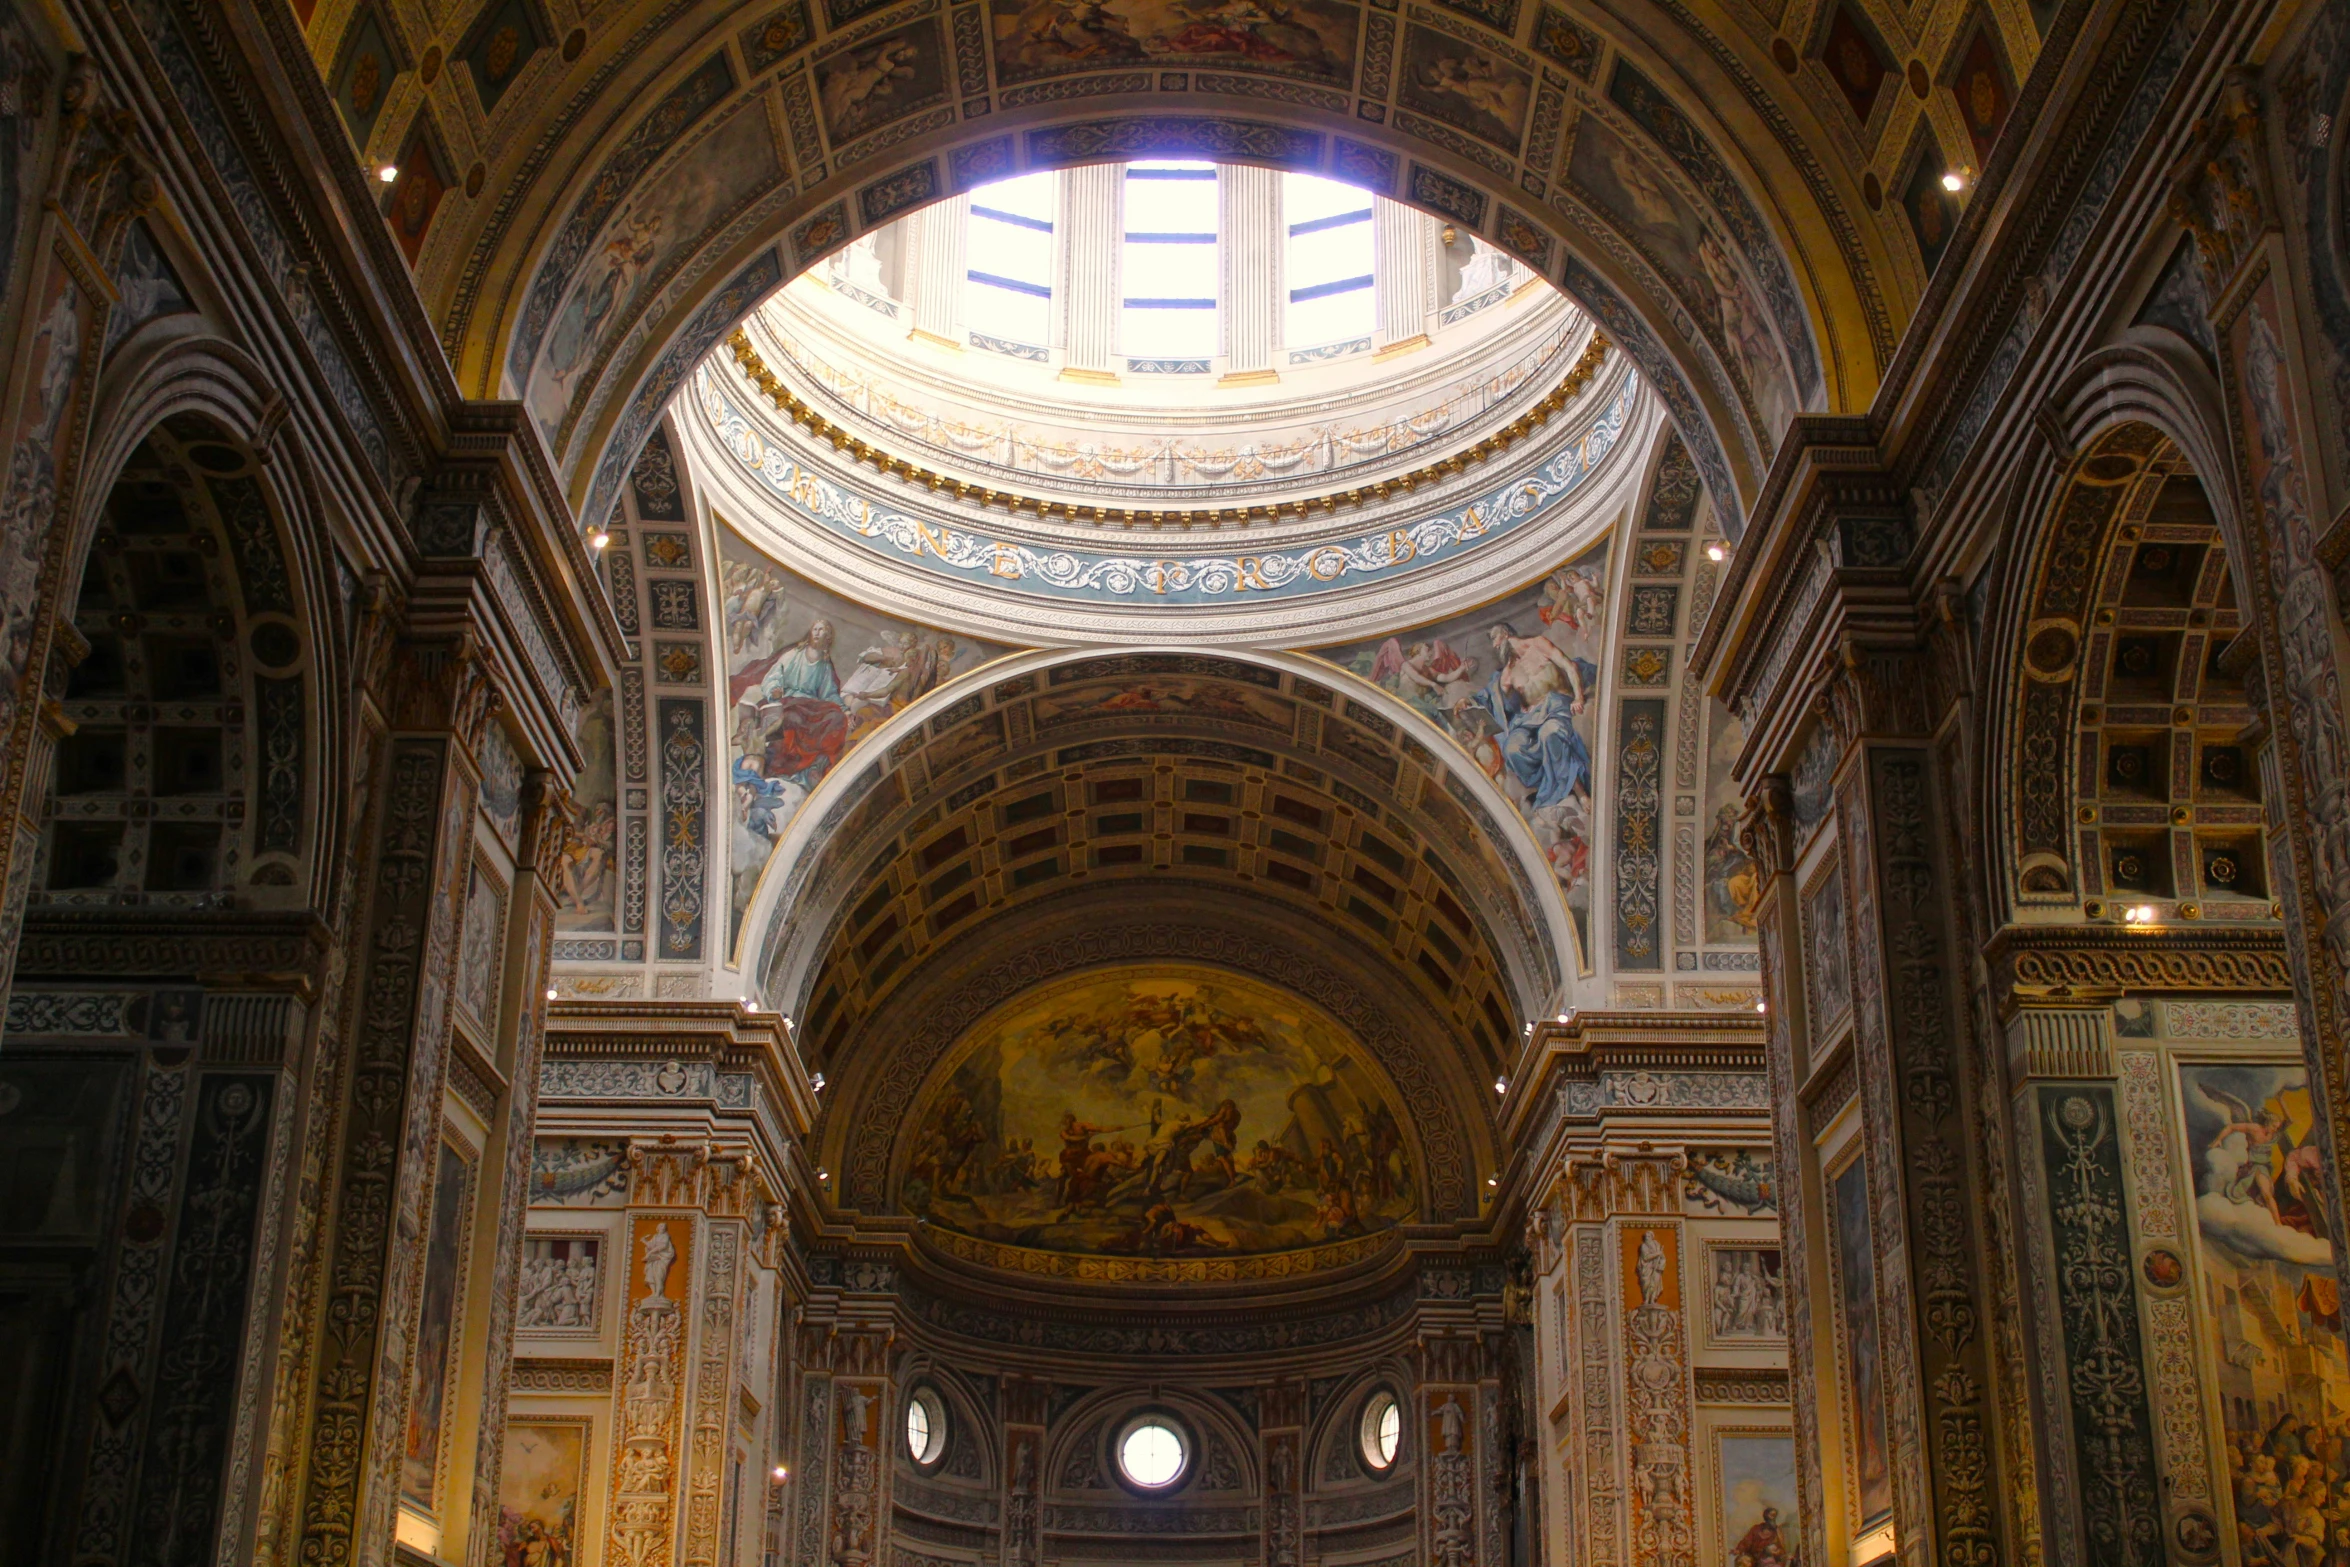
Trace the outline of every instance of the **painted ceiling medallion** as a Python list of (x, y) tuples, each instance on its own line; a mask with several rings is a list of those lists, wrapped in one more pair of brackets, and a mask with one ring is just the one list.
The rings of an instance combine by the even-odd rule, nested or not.
[(1420, 1214), (1415, 1155), (1392, 1091), (1359, 1043), (1321, 1009), (1251, 978), (1192, 964), (1145, 964), (1093, 970), (1025, 994), (979, 1022), (935, 1073), (901, 1143), (898, 1199), (952, 1256), (1017, 1271), (1062, 1276), (1217, 1280), (1285, 1275), (1353, 1262), (1384, 1249), (1394, 1227)]

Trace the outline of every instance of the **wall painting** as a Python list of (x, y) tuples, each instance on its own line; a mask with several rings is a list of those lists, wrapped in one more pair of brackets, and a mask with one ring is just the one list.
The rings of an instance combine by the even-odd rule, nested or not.
[(508, 1567), (569, 1567), (577, 1558), (581, 1485), (587, 1439), (586, 1420), (514, 1419), (508, 1425), (500, 1474), (499, 1559)]
[(1773, 1155), (1766, 1149), (1691, 1149), (1683, 1179), (1683, 1212), (1695, 1215), (1746, 1217), (1776, 1215)]
[(1849, 1464), (1847, 1482), (1852, 1534), (1859, 1535), (1891, 1514), (1892, 1492), (1876, 1300), (1875, 1256), (1865, 1157), (1856, 1157), (1829, 1178), (1837, 1315), (1836, 1325)]
[(1380, 639), (1311, 650), (1379, 686), (1434, 720), (1518, 808), (1547, 857), (1568, 905), (1587, 968), (1594, 728), (1606, 629), (1607, 542), (1602, 542), (1552, 573), (1490, 604)]
[(437, 1483), (448, 1412), (447, 1404), (455, 1353), (472, 1188), (473, 1163), (461, 1149), (444, 1137), (439, 1143), (421, 1290), (415, 1355), (412, 1362), (407, 1434), (401, 1477), (402, 1499), (428, 1511), (437, 1509)]
[(730, 880), (734, 937), (738, 936), (762, 870), (804, 799), (867, 734), (951, 678), (1011, 649), (885, 616), (833, 594), (774, 562), (731, 531), (724, 531), (719, 568), (730, 715)]
[(907, 1140), (899, 1190), (906, 1210), (962, 1234), (1008, 1246), (1105, 1256), (1196, 1257), (1287, 1251), (1372, 1234), (1417, 1214), (1415, 1164), (1390, 1092), (1355, 1040), (1321, 1010), (1253, 979), (1191, 965), (1137, 965), (1098, 970), (1030, 992), (980, 1023), (934, 1076)]
[(1254, 0), (991, 0), (997, 67), (1004, 85), (1072, 72), (1139, 64), (1242, 69), (1344, 87), (1351, 86), (1360, 8), (1337, 0), (1294, 0), (1278, 7), (1258, 5)]
[[(2194, 1177), (2203, 1331), (2209, 1336), (2236, 1517), (2247, 1560), (2295, 1560), (2289, 1521), (2302, 1497), (2322, 1494), (2330, 1511), (2350, 1476), (2350, 1458), (2335, 1433), (2350, 1414), (2350, 1377), (2331, 1229), (2322, 1200), (2327, 1174), (2307, 1072), (2301, 1064), (2181, 1063), (2180, 1095), (2189, 1165)], [(2252, 1542), (2266, 1539), (2266, 1555)]]
[(1796, 1503), (1795, 1455), (1792, 1434), (1782, 1431), (1725, 1430), (1717, 1433), (1717, 1474), (1720, 1535), (1728, 1567), (1788, 1567), (1797, 1556), (1799, 1515)]
[(568, 932), (608, 932), (614, 929), (617, 883), (618, 799), (615, 784), (615, 733), (611, 689), (598, 692), (582, 718), (581, 747), (586, 761), (575, 783), (573, 801), (575, 810), (555, 869), (556, 929)]
[(1704, 847), (1704, 938), (1710, 944), (1755, 942), (1761, 892), (1760, 878), (1752, 861), (1738, 842), (1740, 795), (1730, 770), (1746, 738), (1743, 724), (1720, 702), (1710, 702), (1711, 720), (1705, 784), (1706, 836)]

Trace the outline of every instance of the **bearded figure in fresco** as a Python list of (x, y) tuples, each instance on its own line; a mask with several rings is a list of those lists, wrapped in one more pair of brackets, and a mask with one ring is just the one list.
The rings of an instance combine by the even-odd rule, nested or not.
[(761, 777), (813, 789), (846, 747), (849, 717), (840, 679), (833, 663), (834, 629), (828, 621), (816, 620), (803, 637), (767, 658), (748, 665), (731, 680), (737, 715), (737, 752), (762, 760)]

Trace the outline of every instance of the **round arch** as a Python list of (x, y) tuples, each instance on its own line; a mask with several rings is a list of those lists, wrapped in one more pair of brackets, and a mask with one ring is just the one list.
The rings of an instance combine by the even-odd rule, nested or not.
[[(802, 1011), (849, 892), (845, 886), (826, 890), (820, 873), (827, 857), (842, 852), (835, 830), (869, 797), (874, 797), (887, 760), (934, 729), (934, 719), (978, 712), (981, 692), (1050, 679), (1051, 671), (1126, 656), (1180, 659), (1197, 655), (1189, 648), (1142, 645), (1035, 651), (1002, 658), (959, 676), (901, 711), (867, 737), (854, 761), (835, 767), (802, 804), (788, 830), (769, 858), (744, 919), (739, 955), (745, 974), (766, 1004), (788, 1013)], [(1377, 687), (1321, 661), (1285, 651), (1227, 650), (1222, 658), (1343, 692), (1348, 705), (1368, 712), (1422, 753), (1431, 784), (1476, 807), (1474, 815), (1500, 859), (1522, 912), (1544, 945), (1536, 952), (1517, 954), (1508, 977), (1521, 1020), (1573, 1006), (1579, 953), (1571, 917), (1540, 843), (1505, 798), (1428, 719)]]
[[(996, 177), (1136, 157), (1196, 157), (1316, 173), (1357, 183), (1489, 239), (1578, 299), (1660, 390), (1733, 537), (1792, 411), (1865, 408), (1926, 273), (1897, 215), (1791, 54), (1668, 3), (1632, 19), (1535, 3), (1398, 14), (1321, 0), (1344, 39), (1317, 64), (1180, 58), (1136, 44), (1129, 59), (1033, 58), (1014, 4), (961, 12), (830, 1), (754, 8), (693, 31), (664, 27), (648, 7), (614, 12), (558, 71), (546, 60), (499, 117), (499, 142), (428, 241), (419, 274), (468, 392), (530, 399), (583, 515), (602, 516), (661, 407), (757, 299), (859, 234)], [(693, 217), (670, 224), (643, 198), (699, 151), (711, 167), (735, 138), (753, 154), (729, 166), (765, 170), (720, 189), (675, 182)], [(1498, 118), (1445, 91), (1442, 61), (1469, 62), (1499, 84)], [(1913, 122), (1924, 108), (1895, 94), (1897, 121)], [(2038, 40), (2002, 37), (2002, 46), (2028, 56)], [(562, 319), (582, 299), (592, 330)]]
[[(1986, 618), (1985, 689), (1995, 694), (1981, 786), (1994, 844), (1985, 861), (1993, 923), (2069, 921), (2085, 918), (2108, 874), (2080, 864), (2086, 846), (2109, 830), (2079, 773), (2088, 741), (2075, 731), (2101, 708), (2081, 695), (2083, 682), (2106, 639), (2129, 632), (2128, 615), (2109, 605), (2116, 550), (2131, 549), (2164, 478), (2191, 478), (2249, 629), (2266, 589), (2250, 572), (2215, 385), (2190, 354), (2160, 331), (2136, 328), (2125, 341), (2084, 360), (2046, 405), (2045, 449), (2016, 481), (2003, 594)], [(2200, 598), (2185, 609), (2190, 641), (2212, 621)], [(2177, 713), (2194, 713), (2197, 704), (2179, 695)], [(2107, 692), (2106, 707), (2125, 705)]]

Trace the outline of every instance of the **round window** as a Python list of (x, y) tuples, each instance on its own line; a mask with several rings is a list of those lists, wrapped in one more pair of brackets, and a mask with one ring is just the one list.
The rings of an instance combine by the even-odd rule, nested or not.
[(908, 1453), (917, 1465), (927, 1467), (934, 1465), (943, 1457), (946, 1441), (946, 1420), (943, 1405), (935, 1391), (929, 1388), (919, 1388), (908, 1399), (905, 1413)]
[(1176, 1484), (1184, 1475), (1188, 1462), (1188, 1445), (1181, 1431), (1165, 1416), (1152, 1414), (1136, 1417), (1121, 1430), (1115, 1445), (1115, 1458), (1123, 1478), (1139, 1489), (1162, 1492)]
[(1365, 1402), (1359, 1428), (1359, 1441), (1363, 1460), (1373, 1471), (1385, 1471), (1394, 1465), (1401, 1446), (1402, 1424), (1402, 1409), (1392, 1393), (1381, 1389)]

